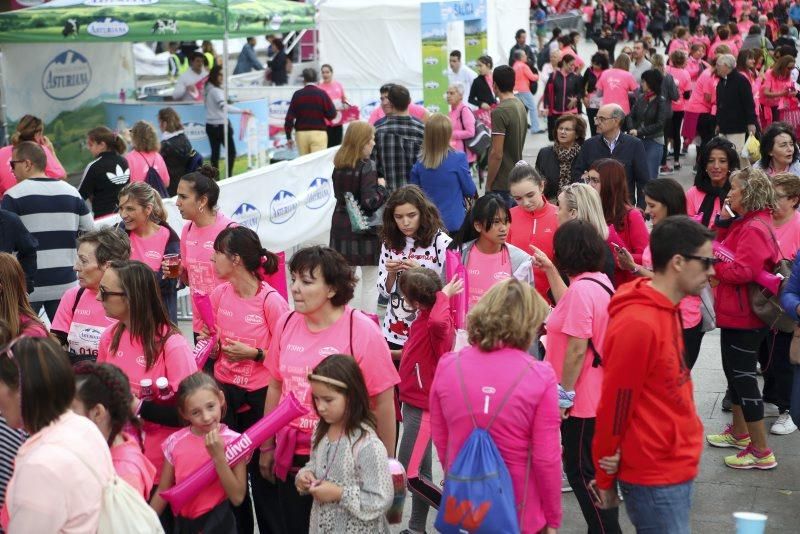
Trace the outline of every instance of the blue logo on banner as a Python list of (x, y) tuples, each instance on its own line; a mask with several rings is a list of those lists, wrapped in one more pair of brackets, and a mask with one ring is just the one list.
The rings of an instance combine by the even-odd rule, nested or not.
[(247, 203), (243, 203), (235, 210), (232, 216), (232, 220), (240, 225), (257, 232), (261, 216), (261, 212), (254, 206)]
[(68, 50), (56, 56), (46, 67), (42, 76), (42, 89), (47, 95), (56, 100), (67, 100), (75, 98), (84, 92), (90, 85), (92, 78), (92, 70), (87, 58), (74, 50)]
[(280, 190), (273, 198), (270, 204), (270, 221), (275, 224), (283, 224), (292, 218), (296, 212), (298, 207), (298, 202), (296, 196), (290, 192), (285, 190)]
[(323, 207), (328, 201), (332, 195), (330, 180), (326, 178), (316, 177), (310, 184), (307, 191), (306, 200), (306, 206), (311, 209), (317, 209)]

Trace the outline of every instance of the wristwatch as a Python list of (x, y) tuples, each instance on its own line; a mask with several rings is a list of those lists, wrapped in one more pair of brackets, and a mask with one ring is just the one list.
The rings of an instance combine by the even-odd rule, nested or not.
[(264, 359), (264, 352), (261, 348), (257, 348), (257, 354), (255, 358), (255, 361), (258, 362), (262, 362)]

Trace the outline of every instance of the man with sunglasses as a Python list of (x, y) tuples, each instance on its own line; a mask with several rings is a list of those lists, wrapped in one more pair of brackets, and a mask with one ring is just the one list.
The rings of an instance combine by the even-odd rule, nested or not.
[(596, 466), (596, 481), (591, 484), (601, 508), (619, 506), (616, 482), (620, 485), (628, 515), (638, 531), (686, 534), (690, 533), (690, 514), (693, 479), (697, 476), (703, 440), (703, 427), (696, 411), (690, 374), (684, 359), (684, 344), (679, 305), (684, 296), (699, 294), (714, 274), (715, 258), (712, 251), (713, 232), (685, 216), (674, 216), (666, 219), (654, 228), (650, 241), (654, 274), (652, 279), (643, 278), (619, 288), (609, 305), (609, 321), (602, 353), (603, 381), (600, 401), (597, 411), (593, 455)]
[(10, 165), (18, 183), (6, 191), (0, 203), (0, 208), (16, 213), (38, 243), (37, 270), (34, 281), (35, 288), (30, 297), (32, 307), (37, 313), (43, 305), (50, 321), (54, 319), (61, 298), (65, 292), (76, 284), (76, 275), (73, 268), (77, 255), (76, 240), (79, 231), (92, 231), (94, 224), (91, 212), (77, 190), (65, 181), (47, 178), (44, 171), (47, 161), (45, 152), (36, 142), (20, 142), (13, 150)]

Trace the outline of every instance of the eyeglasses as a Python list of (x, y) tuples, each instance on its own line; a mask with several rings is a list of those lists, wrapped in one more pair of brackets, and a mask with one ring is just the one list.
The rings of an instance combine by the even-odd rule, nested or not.
[(692, 255), (681, 255), (685, 258), (689, 260), (696, 260), (702, 262), (705, 270), (709, 270), (712, 266), (720, 262), (720, 259), (713, 257), (708, 257)]
[(21, 163), (22, 163), (27, 160), (9, 160), (9, 164), (12, 170), (14, 169), (16, 164)]
[(614, 118), (612, 117), (605, 117), (597, 115), (596, 117), (595, 115), (594, 121), (601, 124), (606, 121), (608, 120), (612, 120)]
[(588, 184), (599, 184), (600, 182), (600, 178), (598, 177), (590, 176), (588, 175), (584, 177), (584, 182)]
[(573, 128), (567, 128), (561, 127), (557, 129), (557, 132), (562, 132), (566, 133), (570, 132), (574, 132), (576, 130)]
[(109, 291), (101, 286), (99, 288), (99, 293), (102, 301), (106, 301), (108, 297), (113, 296), (117, 296), (124, 297), (128, 295), (124, 292), (115, 292)]

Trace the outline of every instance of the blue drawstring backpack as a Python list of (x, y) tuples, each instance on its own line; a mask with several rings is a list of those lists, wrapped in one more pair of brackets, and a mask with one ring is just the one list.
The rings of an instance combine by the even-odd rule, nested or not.
[[(460, 450), (445, 478), (444, 488), (434, 528), (444, 534), (511, 534), (520, 532), (517, 510), (511, 477), (500, 453), (489, 432), (490, 428), (510, 397), (531, 366), (526, 366), (506, 394), (485, 429), (478, 427), (465, 387), (458, 353), (456, 364), (462, 391), (474, 428)], [(529, 451), (525, 485), (527, 489), (527, 472), (530, 467), (530, 455)]]

